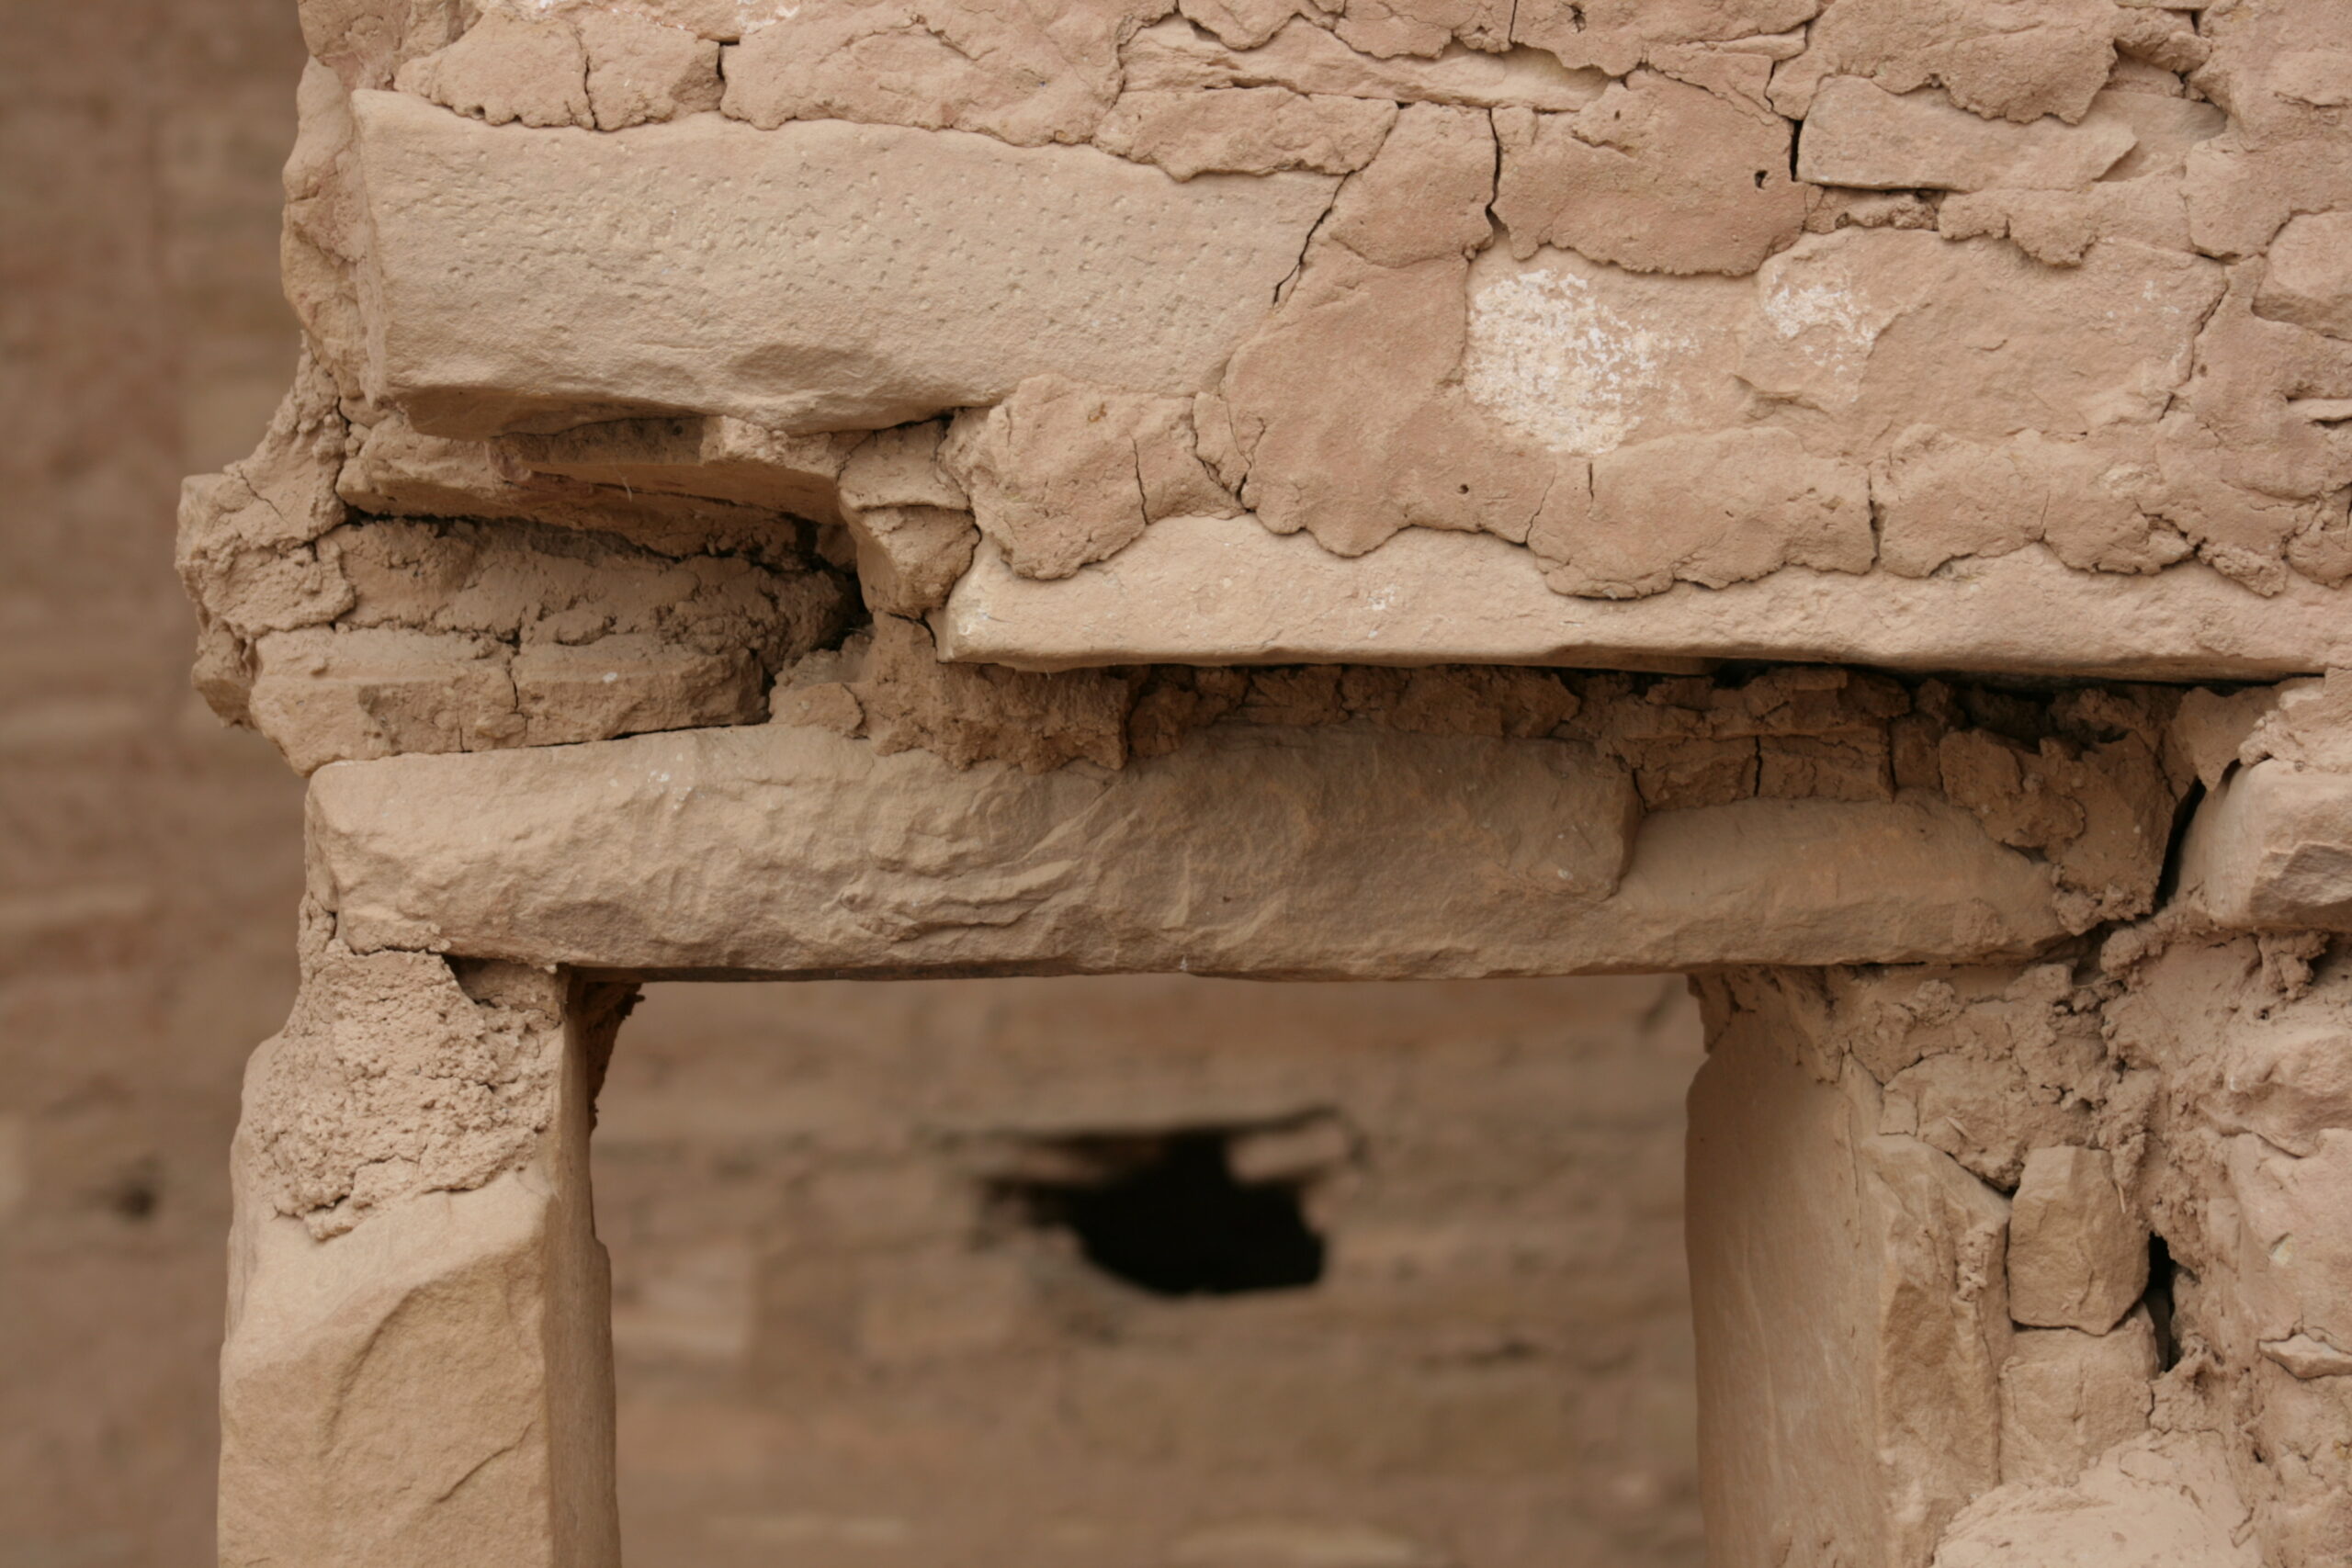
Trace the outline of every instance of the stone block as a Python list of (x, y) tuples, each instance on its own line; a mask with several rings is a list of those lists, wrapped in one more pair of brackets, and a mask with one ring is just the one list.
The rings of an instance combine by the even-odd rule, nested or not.
[(2267, 600), (2193, 563), (2154, 578), (2064, 570), (2030, 551), (1953, 561), (1927, 580), (1792, 569), (1714, 590), (1686, 583), (1644, 600), (1566, 599), (1545, 587), (1540, 560), (1497, 537), (1409, 528), (1370, 555), (1341, 558), (1304, 536), (1276, 536), (1253, 518), (1167, 518), (1111, 559), (1054, 582), (1023, 578), (986, 544), (933, 621), (944, 658), (1038, 671), (1133, 662), (1486, 662), (1688, 671), (1697, 657), (1847, 662), (1889, 668), (2151, 678), (2268, 679), (2352, 659), (2352, 631), (2332, 592), (2299, 578)]
[(589, 1215), (587, 1142), (594, 1076), (617, 1019), (561, 976), (490, 964), (458, 974), (433, 954), (353, 955), (313, 915), (305, 924), (305, 987), (285, 1032), (254, 1053), (232, 1166), (235, 1198), (227, 1343), (222, 1350), (220, 1562), (232, 1568), (297, 1562), (402, 1568), (427, 1562), (459, 1568), (617, 1568), (607, 1269)]
[(1986, 838), (1974, 818), (1930, 795), (1887, 801), (1755, 800), (1649, 816), (1634, 836), (1634, 791), (1623, 771), (1575, 744), (1331, 728), (1218, 727), (1121, 771), (1072, 767), (1038, 774), (988, 761), (961, 770), (923, 750), (890, 753), (819, 728), (769, 725), (581, 746), (336, 765), (316, 775), (310, 815), (317, 891), (362, 945), (447, 943), (454, 951), (629, 970), (892, 973), (920, 968), (1022, 971), (1176, 970), (1338, 977), (1649, 971), (1736, 962), (1846, 963), (2025, 953), (2062, 933), (2047, 869)]
[(1897, 96), (1861, 77), (1837, 76), (1822, 84), (1804, 119), (1798, 145), (1798, 177), (1817, 185), (1888, 190), (1913, 189), (1974, 191), (1996, 188), (2086, 189), (2134, 149), (2139, 138), (2126, 114), (2098, 102), (2079, 125), (2045, 118), (2022, 123), (1983, 118), (1957, 106), (1939, 89), (1926, 88)]
[(2209, 916), (2227, 928), (2255, 931), (2352, 931), (2352, 774), (2328, 772), (2272, 759), (2244, 768), (2207, 796), (2197, 811), (2183, 848), (2180, 883), (2184, 895), (2198, 897)]
[(2264, 1554), (2219, 1438), (2196, 1434), (2167, 1435), (2117, 1448), (2073, 1485), (2004, 1485), (1980, 1497), (1958, 1518), (1935, 1552), (1932, 1568), (2266, 1568)]
[(340, 372), (405, 411), (426, 434), (478, 437), (684, 409), (799, 432), (880, 427), (1001, 399), (1026, 376), (1050, 371), (1126, 389), (1185, 396), (1204, 388), (1289, 272), (1336, 184), (1327, 175), (1205, 176), (1186, 183), (1089, 148), (1015, 148), (984, 136), (826, 120), (797, 121), (769, 131), (710, 115), (612, 135), (492, 127), (402, 95), (360, 92), (351, 101), (368, 224), (366, 339), (327, 344)]
[(2029, 1151), (2014, 1200), (2007, 1263), (2010, 1311), (2018, 1323), (2045, 1327), (2068, 1327), (2098, 1336), (2113, 1328), (2146, 1288), (2149, 1262), (2147, 1226), (2126, 1205), (2104, 1150), (2056, 1145)]
[(2151, 1385), (2159, 1369), (2153, 1325), (2145, 1312), (2135, 1312), (2107, 1335), (2091, 1335), (2070, 1329), (2027, 1330), (2016, 1335), (2010, 1358), (2001, 1370), (2001, 1474), (2005, 1483), (2069, 1484), (2100, 1454), (2145, 1430), (2153, 1403)]
[(2299, 1157), (2317, 1153), (2326, 1133), (2352, 1126), (2352, 1030), (2331, 1010), (2287, 1008), (2264, 1017), (2242, 1012), (2223, 1022), (2222, 1092), (2208, 1103), (2207, 1114), (2226, 1130), (2249, 1132)]
[(2270, 247), (2267, 268), (2255, 299), (2257, 314), (2292, 323), (2338, 338), (2352, 339), (2352, 211), (2297, 215), (2281, 230)]

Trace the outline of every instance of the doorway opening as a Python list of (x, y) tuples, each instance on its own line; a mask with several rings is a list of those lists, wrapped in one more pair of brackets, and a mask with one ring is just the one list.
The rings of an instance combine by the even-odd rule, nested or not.
[(600, 1102), (594, 1158), (598, 1228), (613, 1256), (625, 1560), (689, 1568), (1698, 1568), (1695, 1387), (1680, 1219), (1684, 1092), (1702, 1057), (1697, 1013), (1679, 977), (1289, 985), (1144, 977), (654, 986), (622, 1034)]

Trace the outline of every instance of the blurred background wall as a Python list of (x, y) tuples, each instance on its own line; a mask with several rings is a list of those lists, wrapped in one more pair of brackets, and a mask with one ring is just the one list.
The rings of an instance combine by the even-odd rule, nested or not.
[[(1663, 1568), (1697, 1562), (1688, 1327), (1679, 1240), (1680, 1109), (1697, 1031), (1678, 981), (1312, 987), (1149, 979), (657, 988), (624, 1035), (598, 1134), (599, 1220), (615, 1254), (626, 1534), (634, 1568)], [(285, 1016), (300, 868), (298, 781), (253, 737), (221, 731), (187, 689), (190, 626), (169, 562), (177, 479), (235, 459), (255, 439), (291, 367), (295, 334), (275, 284), (277, 184), (301, 53), (291, 0), (0, 0), (0, 1568), (190, 1568), (211, 1561), (212, 1382), (223, 1294), (224, 1160), (243, 1055)]]

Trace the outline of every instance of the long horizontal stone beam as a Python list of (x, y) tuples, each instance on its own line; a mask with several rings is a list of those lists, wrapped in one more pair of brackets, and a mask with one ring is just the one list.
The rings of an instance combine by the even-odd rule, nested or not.
[(817, 119), (765, 131), (710, 113), (616, 133), (490, 126), (399, 93), (357, 92), (351, 110), (368, 231), (359, 296), (368, 330), (363, 374), (372, 395), (406, 409), (420, 430), (459, 437), (667, 411), (728, 414), (778, 430), (865, 429), (999, 400), (1024, 377), (1049, 370), (1141, 390), (1189, 394), (1208, 383), (1290, 272), (1338, 182), (1320, 175), (1205, 175), (1186, 183), (1091, 148), (1015, 148), (984, 136)]
[(1829, 964), (2021, 955), (2063, 935), (2045, 867), (1988, 839), (1973, 818), (1929, 794), (1881, 802), (1763, 799), (1642, 816), (1623, 770), (1575, 742), (1419, 736), (1359, 728), (1211, 728), (1171, 753), (1112, 772), (1081, 764), (1038, 776), (989, 762), (961, 772), (924, 751), (889, 754), (820, 729), (774, 726), (674, 732), (577, 746), (334, 763), (313, 775), (309, 800), (311, 890), (353, 948), (408, 947), (632, 975), (799, 976), (1184, 971), (1280, 978), (1457, 977), (1690, 969), (1723, 964)]
[(1650, 598), (1616, 602), (1553, 593), (1530, 553), (1488, 536), (1410, 529), (1361, 558), (1331, 555), (1303, 534), (1278, 536), (1247, 517), (1164, 519), (1117, 555), (1057, 581), (1021, 578), (987, 545), (933, 621), (942, 658), (1040, 671), (1137, 662), (1483, 662), (1683, 670), (1696, 658), (1841, 662), (1895, 669), (2148, 679), (2269, 680), (2352, 663), (2352, 624), (2337, 593), (2298, 577), (2275, 597), (2262, 598), (2198, 565), (2147, 577), (2067, 571), (2034, 547), (1991, 559), (1955, 562), (1930, 579), (1791, 570), (1714, 591), (1687, 584)]

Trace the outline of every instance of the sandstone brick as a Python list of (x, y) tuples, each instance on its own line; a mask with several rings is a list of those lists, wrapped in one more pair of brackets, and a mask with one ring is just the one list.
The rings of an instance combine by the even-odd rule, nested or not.
[(584, 10), (576, 20), (586, 60), (585, 90), (596, 129), (608, 131), (717, 108), (720, 103), (719, 46), (686, 29), (621, 11)]
[(528, 19), (509, 11), (491, 11), (449, 46), (401, 66), (394, 81), (397, 88), (497, 126), (515, 122), (533, 127), (595, 125), (587, 93), (588, 63), (578, 34), (567, 21)]
[(1809, 36), (1807, 51), (1775, 75), (1772, 98), (1784, 114), (1808, 114), (1814, 91), (1826, 76), (1840, 73), (1863, 76), (1897, 95), (1939, 83), (1958, 106), (1982, 116), (2027, 123), (2048, 114), (2078, 122), (2108, 79), (2114, 62), (2115, 8), (2102, 0), (2029, 0), (1996, 17), (1962, 0), (1839, 0)]
[(1140, 90), (1122, 94), (1094, 134), (1094, 144), (1123, 156), (1158, 164), (1181, 181), (1209, 171), (1262, 175), (1284, 169), (1306, 169), (1333, 175), (1353, 172), (1370, 162), (1396, 118), (1396, 105), (1337, 95), (1306, 95), (1272, 85), (1189, 92)]
[[(383, 333), (377, 347), (334, 343), (345, 367), (431, 434), (480, 436), (532, 425), (559, 427), (655, 406), (735, 416), (766, 427), (806, 430), (884, 425), (997, 400), (1026, 375), (1051, 370), (1115, 387), (1172, 394), (1195, 391), (1263, 309), (1329, 199), (1329, 179), (1304, 173), (1185, 185), (1090, 149), (1014, 149), (988, 139), (831, 120), (769, 130), (702, 117), (639, 130), (631, 139), (548, 137), (478, 124), (403, 96), (359, 96), (354, 103), (375, 240), (367, 263)], [(869, 221), (868, 177), (894, 180), (922, 211), (922, 245), (906, 246)], [(702, 233), (703, 261), (684, 271), (670, 267), (673, 214)], [(574, 221), (571, 191), (597, 187), (616, 221), (592, 231)], [(768, 202), (773, 220), (802, 226), (814, 246), (776, 247), (748, 203)], [(964, 244), (976, 269), (944, 272), (929, 265), (933, 247)], [(549, 379), (551, 347), (566, 367)]]
[(1223, 34), (1246, 30), (1230, 21), (1204, 23), (1219, 36), (1206, 38), (1185, 21), (1170, 18), (1140, 31), (1120, 52), (1127, 91), (1193, 91), (1266, 84), (1309, 95), (1342, 96), (1394, 103), (1430, 102), (1484, 108), (1521, 105), (1555, 112), (1573, 112), (1598, 98), (1608, 82), (1600, 71), (1566, 69), (1558, 59), (1531, 49), (1498, 53), (1466, 51), (1442, 52), (1437, 58), (1375, 57), (1356, 51), (1324, 27), (1270, 13), (1245, 31), (1271, 28), (1261, 44), (1237, 45)]
[(1957, 1519), (1934, 1556), (1934, 1568), (2008, 1568), (2029, 1562), (2039, 1568), (2104, 1568), (2125, 1562), (2157, 1568), (2257, 1568), (2264, 1557), (2250, 1528), (2247, 1506), (2233, 1483), (2218, 1438), (2184, 1434), (2141, 1441), (2113, 1451), (2074, 1486), (2006, 1485), (1979, 1498)]
[(2352, 338), (2352, 214), (2335, 212), (2298, 216), (2288, 222), (2270, 246), (2268, 265), (2255, 307), (2261, 315), (2311, 328), (2338, 338)]
[(1702, 1405), (1712, 1413), (1702, 1436), (1702, 1483), (1713, 1552), (1731, 1568), (1774, 1563), (1786, 1541), (1801, 1539), (1827, 1560), (1926, 1562), (1947, 1520), (1998, 1479), (2000, 1440), (1997, 1372), (2010, 1337), (1997, 1263), (2008, 1205), (1946, 1156), (1908, 1137), (1877, 1135), (1873, 1090), (1852, 1068), (1826, 1082), (1806, 1065), (1823, 1047), (1800, 998), (1758, 998), (1711, 1027), (1711, 1054), (1692, 1089), (1688, 1218)]
[(1896, 96), (1860, 77), (1838, 76), (1824, 83), (1815, 94), (1798, 144), (1798, 177), (1821, 185), (1882, 189), (2084, 188), (2103, 175), (2134, 149), (2138, 136), (2124, 114), (2095, 109), (2077, 125), (2045, 118), (2021, 125), (1972, 115), (1932, 88)]
[(2104, 1151), (2069, 1146), (2036, 1148), (2028, 1154), (2015, 1199), (2008, 1255), (2010, 1311), (2019, 1323), (2046, 1327), (2068, 1327), (2098, 1336), (2113, 1328), (2145, 1289), (2149, 1260), (2146, 1225), (2128, 1211)]
[(2146, 1430), (2158, 1360), (2153, 1327), (2144, 1313), (2134, 1313), (2105, 1336), (2067, 1329), (2029, 1330), (2016, 1335), (2009, 1360), (2001, 1368), (2001, 1473), (2004, 1483), (2069, 1484), (2104, 1451)]
[(2243, 769), (2201, 805), (2184, 849), (2183, 885), (2197, 890), (2208, 913), (2225, 925), (2244, 930), (2340, 930), (2352, 928), (2352, 777), (2273, 760)]
[(1067, 577), (1086, 564), (1116, 554), (1159, 517), (1231, 514), (1238, 507), (1194, 455), (1190, 400), (1114, 392), (1046, 375), (1029, 378), (985, 416), (959, 418), (942, 459), (972, 500), (974, 521), (1019, 573), (1041, 579)]
[(1495, 209), (1521, 258), (1546, 242), (1638, 271), (1746, 274), (1799, 235), (1804, 197), (1788, 173), (1790, 130), (1785, 122), (1655, 73), (1639, 72), (1572, 117), (1540, 116), (1521, 108), (1498, 112), (1497, 128), (1503, 152)]
[(1547, 565), (1546, 579), (1555, 588), (1584, 597), (1626, 599), (1661, 592), (1679, 580), (1715, 588), (1770, 575), (1787, 564), (1852, 573), (1867, 571), (1875, 555), (1865, 474), (1849, 465), (1814, 457), (1786, 433), (1735, 432), (1713, 436), (1673, 436), (1619, 449), (1594, 459), (1590, 509), (1583, 519), (1539, 520), (1529, 546)]
[(1376, 649), (1379, 659), (1684, 669), (1693, 648), (1742, 658), (1843, 661), (1899, 669), (2265, 679), (2296, 671), (2320, 659), (2352, 661), (2352, 644), (2332, 591), (2301, 581), (2274, 599), (2256, 599), (2212, 572), (2156, 579), (2047, 570), (2021, 553), (1952, 567), (1924, 581), (1881, 575), (1783, 573), (1709, 592), (1690, 585), (1640, 601), (1564, 600), (1545, 588), (1536, 561), (1499, 538), (1409, 529), (1363, 558), (1336, 558), (1310, 537), (1276, 537), (1250, 519), (1167, 519), (1116, 558), (1118, 570), (1040, 584), (1014, 574), (992, 548), (983, 547), (935, 620), (946, 658), (1037, 669), (1072, 668), (1107, 661), (1349, 661)]

